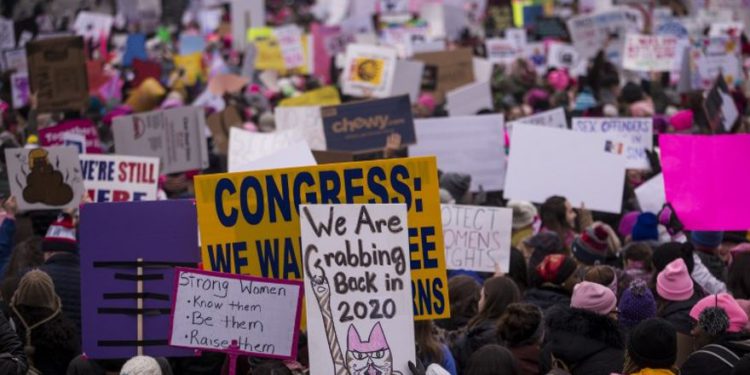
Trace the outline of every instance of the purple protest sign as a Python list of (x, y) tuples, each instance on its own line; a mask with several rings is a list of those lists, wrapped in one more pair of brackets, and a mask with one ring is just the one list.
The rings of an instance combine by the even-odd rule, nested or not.
[(201, 259), (198, 245), (196, 207), (189, 199), (151, 202), (95, 203), (84, 205), (81, 210), (80, 233), (83, 352), (90, 358), (98, 359), (119, 358), (129, 358), (138, 354), (138, 341), (142, 347), (143, 354), (153, 356), (190, 356), (194, 351), (169, 346), (168, 342), (175, 272), (174, 267), (195, 267)]
[(83, 135), (86, 139), (86, 152), (97, 154), (102, 153), (102, 149), (98, 133), (95, 124), (89, 119), (74, 119), (65, 121), (53, 126), (39, 130), (40, 142), (42, 146), (51, 146), (64, 145), (64, 141), (63, 134), (69, 132)]

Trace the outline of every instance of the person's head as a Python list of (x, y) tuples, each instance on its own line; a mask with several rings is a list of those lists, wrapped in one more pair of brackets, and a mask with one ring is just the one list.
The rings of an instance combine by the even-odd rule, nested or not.
[(533, 284), (538, 286), (548, 284), (561, 287), (571, 294), (574, 287), (578, 280), (575, 274), (578, 266), (572, 257), (561, 254), (552, 254), (545, 257), (535, 270), (535, 279)]
[(515, 358), (509, 350), (499, 345), (491, 344), (482, 347), (473, 353), (469, 359), (467, 367), (464, 373), (466, 375), (494, 375), (498, 374), (509, 375), (519, 375), (519, 370)]
[(76, 234), (76, 227), (72, 216), (66, 213), (62, 213), (58, 217), (49, 227), (42, 243), (42, 250), (44, 253), (45, 260), (58, 253), (67, 253), (78, 254), (78, 244)]
[(618, 321), (624, 328), (631, 328), (646, 319), (655, 317), (657, 307), (653, 294), (644, 281), (636, 278), (623, 293), (618, 304)]
[(584, 275), (583, 280), (599, 284), (608, 288), (617, 295), (618, 293), (618, 279), (614, 269), (608, 266), (598, 265), (589, 268)]
[(651, 272), (653, 270), (652, 261), (652, 248), (647, 244), (638, 242), (627, 245), (623, 250), (624, 269), (628, 270), (635, 269)]
[(45, 272), (38, 269), (34, 269), (26, 273), (21, 279), (16, 290), (11, 299), (10, 304), (13, 309), (23, 306), (37, 308), (44, 308), (50, 311), (51, 314), (59, 313), (61, 306), (61, 302), (59, 297), (56, 293), (54, 283), (50, 276)]
[(677, 337), (675, 328), (667, 321), (657, 318), (651, 318), (643, 321), (634, 327), (629, 336), (627, 348), (628, 356), (639, 371), (646, 368), (657, 369), (671, 369), (676, 360), (677, 354)]
[(650, 212), (646, 212), (639, 215), (631, 234), (631, 239), (634, 241), (656, 241), (659, 239), (658, 224), (658, 220), (656, 215)]
[(727, 288), (735, 298), (742, 299), (750, 299), (750, 252), (742, 252), (738, 253), (734, 253), (733, 261), (729, 269), (727, 283)]
[(600, 315), (609, 315), (616, 311), (617, 303), (617, 299), (614, 293), (608, 288), (599, 284), (586, 281), (583, 281), (575, 285), (571, 300), (570, 307), (590, 311)]
[(528, 260), (528, 269), (533, 270), (547, 255), (556, 254), (562, 254), (566, 253), (565, 246), (559, 234), (555, 232), (541, 232), (525, 240), (524, 245), (530, 252)]
[(415, 341), (421, 358), (429, 358), (432, 362), (441, 363), (443, 359), (443, 355), (441, 343), (435, 335), (433, 330), (434, 326), (431, 320), (414, 321)]
[(509, 347), (519, 347), (529, 345), (537, 345), (541, 343), (544, 335), (544, 321), (542, 312), (537, 306), (527, 303), (514, 303), (509, 305), (498, 321), (497, 332), (499, 340)]
[(469, 203), (471, 200), (470, 185), (471, 187), (471, 175), (452, 172), (445, 172), (440, 178), (439, 184), (441, 188), (447, 190), (452, 196), (456, 203), (461, 204)]
[(5, 301), (9, 301), (15, 291), (19, 281), (22, 276), (22, 272), (41, 266), (44, 262), (44, 258), (41, 250), (42, 238), (37, 236), (33, 236), (17, 244), (12, 251), (10, 259), (8, 263), (2, 283), (2, 297)]
[(464, 324), (478, 313), (478, 304), (480, 299), (482, 286), (473, 278), (465, 275), (458, 275), (449, 279), (448, 284), (449, 295), (451, 311), (451, 319), (456, 320), (463, 320)]
[(520, 230), (531, 226), (534, 222), (537, 216), (537, 209), (531, 202), (523, 201), (511, 201), (507, 203), (507, 207), (513, 209), (512, 230)]
[(714, 252), (718, 250), (722, 243), (723, 239), (723, 232), (699, 231), (692, 231), (690, 238), (691, 242), (697, 250), (701, 251), (710, 252)]
[(593, 265), (605, 262), (611, 252), (609, 238), (610, 240), (610, 232), (605, 228), (603, 224), (597, 223), (590, 226), (580, 235), (575, 238), (572, 247), (573, 256), (581, 263), (587, 265)]
[(700, 348), (713, 342), (717, 339), (727, 334), (743, 332), (748, 323), (748, 316), (732, 296), (726, 293), (718, 293), (720, 294), (706, 296), (693, 306), (689, 314), (695, 323), (691, 333), (695, 339), (695, 344), (696, 348)]
[(494, 320), (500, 317), (510, 303), (519, 302), (521, 297), (520, 292), (516, 284), (511, 278), (503, 276), (496, 276), (486, 280), (481, 290), (480, 299), (478, 303), (478, 313), (476, 317), (469, 325), (471, 326), (483, 320)]
[(659, 246), (653, 251), (652, 258), (652, 263), (654, 267), (654, 271), (657, 273), (662, 271), (667, 265), (676, 259), (680, 258), (684, 261), (689, 273), (692, 273), (694, 265), (693, 252), (693, 246), (689, 243), (668, 242)]
[(670, 263), (658, 274), (657, 278), (656, 289), (657, 293), (663, 300), (676, 302), (689, 300), (694, 292), (694, 284), (683, 258), (678, 258)]
[(550, 230), (557, 231), (570, 230), (575, 227), (575, 223), (576, 213), (571, 204), (567, 199), (561, 196), (552, 196), (543, 203), (540, 208), (540, 218), (544, 227)]
[(161, 369), (158, 363), (154, 358), (147, 356), (137, 356), (128, 360), (123, 366), (120, 372), (120, 375), (161, 375), (162, 373)]

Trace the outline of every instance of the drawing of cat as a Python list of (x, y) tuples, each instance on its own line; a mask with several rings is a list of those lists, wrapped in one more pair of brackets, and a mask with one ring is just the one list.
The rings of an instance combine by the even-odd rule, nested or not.
[(362, 341), (358, 332), (354, 325), (350, 325), (348, 329), (347, 338), (346, 365), (349, 370), (351, 375), (382, 375), (401, 374), (392, 370), (393, 360), (392, 353), (388, 344), (382, 328), (379, 322), (373, 326), (367, 341)]

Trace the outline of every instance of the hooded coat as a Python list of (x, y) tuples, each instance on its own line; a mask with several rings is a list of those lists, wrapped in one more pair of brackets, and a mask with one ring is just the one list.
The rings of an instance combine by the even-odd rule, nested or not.
[(589, 311), (565, 306), (554, 306), (545, 313), (546, 319), (546, 341), (543, 347), (541, 368), (545, 374), (552, 366), (552, 357), (562, 362), (568, 369), (572, 375), (595, 375), (617, 373), (622, 370), (624, 362), (624, 340), (615, 320)]
[(726, 334), (713, 343), (698, 350), (689, 356), (687, 360), (680, 369), (680, 375), (732, 375), (734, 372), (734, 366), (739, 362), (741, 357), (750, 353), (750, 335), (742, 333), (736, 334)]

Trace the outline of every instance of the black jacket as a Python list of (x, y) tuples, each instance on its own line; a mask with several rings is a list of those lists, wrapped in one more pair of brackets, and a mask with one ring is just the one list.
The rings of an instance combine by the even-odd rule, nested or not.
[(526, 290), (523, 297), (524, 302), (527, 302), (535, 305), (544, 310), (556, 305), (569, 306), (570, 304), (570, 297), (565, 290), (559, 287), (545, 286), (547, 285)]
[[(80, 353), (80, 341), (74, 323), (61, 314), (51, 320), (33, 329), (31, 333), (31, 340), (30, 344), (34, 349), (30, 358), (32, 366), (43, 374), (64, 374), (70, 362)], [(23, 313), (28, 324), (32, 325), (49, 315), (52, 311), (37, 309), (33, 312)], [(14, 311), (12, 318), (19, 336), (25, 342), (26, 329)]]
[(457, 368), (460, 374), (466, 369), (470, 356), (476, 351), (482, 347), (489, 344), (497, 344), (496, 325), (495, 321), (486, 320), (476, 324), (469, 329), (463, 330), (449, 346), (455, 360)]
[(54, 283), (56, 292), (61, 299), (63, 314), (74, 323), (78, 330), (78, 335), (80, 338), (81, 330), (81, 305), (80, 282), (80, 259), (78, 254), (66, 253), (58, 253), (49, 258), (39, 269), (49, 274)]
[(543, 349), (541, 366), (544, 373), (550, 369), (552, 356), (561, 361), (570, 369), (572, 375), (598, 375), (622, 372), (624, 362), (624, 340), (616, 322), (608, 317), (584, 310), (571, 308), (566, 306), (554, 306), (545, 313), (546, 337)]
[(27, 359), (24, 350), (24, 346), (16, 333), (11, 327), (5, 315), (0, 312), (0, 374), (6, 374), (11, 375), (20, 374), (27, 374)]
[(728, 334), (715, 342), (700, 349), (691, 354), (682, 366), (680, 370), (680, 375), (733, 375), (734, 367), (744, 355), (750, 353), (750, 335), (746, 334)]
[(657, 316), (670, 322), (677, 331), (684, 334), (689, 335), (694, 324), (693, 320), (689, 315), (689, 313), (692, 308), (698, 301), (704, 297), (703, 292), (696, 290), (691, 298), (685, 301), (667, 301), (663, 307), (657, 312)]

